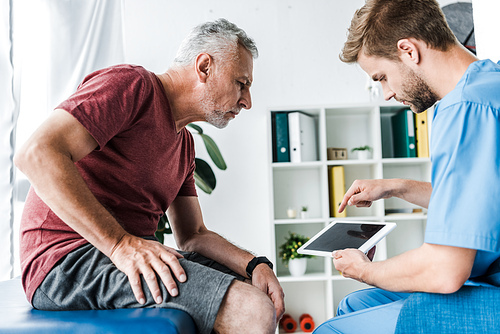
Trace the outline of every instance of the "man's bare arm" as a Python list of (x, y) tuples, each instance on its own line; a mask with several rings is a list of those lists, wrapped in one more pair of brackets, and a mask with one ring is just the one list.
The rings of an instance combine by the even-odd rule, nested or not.
[(141, 287), (140, 274), (144, 276), (156, 301), (160, 302), (162, 297), (156, 278), (155, 271), (160, 276), (171, 293), (176, 296), (176, 284), (172, 278), (167, 264), (181, 282), (185, 279), (185, 274), (177, 259), (180, 254), (156, 242), (144, 240), (128, 234), (108, 211), (102, 206), (91, 192), (78, 171), (74, 163), (92, 152), (98, 144), (82, 125), (71, 115), (63, 110), (55, 110), (51, 116), (40, 126), (16, 155), (14, 161), (21, 171), (26, 174), (37, 194), (64, 222), (111, 259), (119, 269), (127, 275), (137, 300), (142, 303), (146, 300)]
[[(188, 251), (194, 251), (220, 263), (242, 276), (246, 276), (246, 266), (252, 259), (254, 255), (234, 245), (216, 233), (207, 229), (203, 221), (201, 209), (197, 197), (177, 197), (167, 211), (177, 244), (181, 250)], [(252, 284), (266, 293), (273, 302), (276, 310), (277, 319), (280, 319), (284, 312), (284, 296), (283, 291), (273, 271), (265, 264), (260, 264), (255, 269), (252, 276)]]

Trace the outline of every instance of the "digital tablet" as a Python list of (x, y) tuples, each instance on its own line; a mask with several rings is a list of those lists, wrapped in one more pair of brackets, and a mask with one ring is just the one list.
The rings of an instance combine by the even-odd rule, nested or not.
[(349, 248), (354, 248), (366, 253), (384, 237), (396, 227), (396, 223), (357, 221), (334, 221), (314, 236), (307, 242), (298, 249), (298, 253), (303, 254), (331, 257), (333, 251)]

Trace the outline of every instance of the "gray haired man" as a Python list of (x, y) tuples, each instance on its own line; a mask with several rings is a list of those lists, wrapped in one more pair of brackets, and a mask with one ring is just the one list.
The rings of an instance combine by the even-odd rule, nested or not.
[[(87, 76), (73, 95), (59, 105), (15, 156), (15, 163), (28, 177), (32, 184), (21, 223), (21, 245), (22, 279), (28, 298), (35, 308), (50, 310), (98, 309), (160, 307), (182, 309), (191, 315), (201, 333), (234, 333), (239, 332), (272, 333), (284, 310), (284, 295), (269, 261), (263, 257), (257, 257), (237, 247), (205, 227), (194, 184), (194, 141), (185, 125), (195, 121), (206, 121), (222, 129), (244, 109), (250, 109), (253, 60), (258, 54), (255, 44), (239, 27), (223, 19), (197, 26), (183, 43), (173, 64), (165, 73), (157, 75), (139, 66), (119, 65), (97, 71)], [(153, 239), (159, 218), (166, 210), (177, 244), (182, 251), (177, 251)]]

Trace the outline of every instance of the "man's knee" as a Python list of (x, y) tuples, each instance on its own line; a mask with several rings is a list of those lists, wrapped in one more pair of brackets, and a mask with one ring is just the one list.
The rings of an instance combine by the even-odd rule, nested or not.
[(370, 302), (371, 299), (369, 295), (372, 293), (372, 289), (365, 289), (363, 290), (355, 291), (349, 294), (342, 299), (338, 306), (337, 315), (342, 315), (354, 312), (374, 306)]
[(339, 304), (337, 311), (337, 315), (341, 315), (350, 313), (394, 302), (395, 301), (406, 298), (408, 294), (406, 293), (398, 293), (387, 291), (377, 288), (369, 288), (367, 289), (359, 290), (351, 293), (344, 298)]
[(236, 281), (235, 280), (228, 290), (219, 310), (215, 324), (215, 330), (220, 333), (233, 333), (236, 329), (247, 333), (250, 329), (255, 333), (274, 333), (276, 326), (276, 312), (273, 304), (269, 297), (263, 292), (249, 284)]
[(275, 322), (276, 312), (273, 304), (270, 298), (263, 292), (257, 288), (249, 284), (236, 281), (230, 287), (226, 296), (228, 304), (231, 303), (230, 308), (236, 308), (240, 311), (236, 311), (243, 317), (247, 317), (254, 322), (257, 319), (264, 323), (270, 323)]

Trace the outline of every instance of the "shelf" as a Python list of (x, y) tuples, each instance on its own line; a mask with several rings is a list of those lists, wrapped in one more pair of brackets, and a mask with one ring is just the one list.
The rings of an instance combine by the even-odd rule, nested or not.
[(427, 164), (431, 162), (430, 158), (386, 158), (382, 159), (382, 164), (393, 165), (408, 165), (413, 164), (411, 165), (420, 164)]
[[(383, 199), (376, 201), (368, 208), (346, 207), (347, 217), (330, 217), (330, 168), (334, 166), (343, 166), (346, 192), (355, 180), (363, 179), (405, 178), (429, 182), (431, 175), (430, 170), (431, 162), (430, 158), (382, 158), (394, 156), (382, 151), (392, 137), (392, 126), (390, 132), (385, 131), (391, 116), (405, 107), (401, 105), (392, 105), (383, 102), (379, 105), (372, 104), (324, 106), (301, 108), (296, 107), (270, 110), (268, 135), (272, 136), (271, 121), (273, 112), (303, 111), (315, 116), (317, 131), (318, 160), (298, 163), (282, 162), (269, 164), (271, 201), (270, 210), (270, 225), (273, 254), (279, 281), (285, 291), (287, 311), (298, 317), (302, 313), (311, 313), (317, 325), (334, 316), (336, 308), (345, 295), (368, 286), (351, 279), (346, 278), (337, 273), (330, 258), (316, 257), (308, 260), (307, 270), (305, 276), (295, 277), (290, 276), (288, 269), (279, 259), (279, 249), (289, 232), (311, 237), (334, 220), (354, 221), (397, 222), (397, 228), (377, 244), (376, 260), (381, 261), (418, 247), (423, 243), (427, 218), (426, 210), (418, 214), (410, 212), (418, 207), (397, 198)], [(327, 160), (327, 148), (345, 148), (348, 152), (346, 160)], [(372, 148), (372, 157), (366, 160), (354, 159), (358, 156), (352, 153), (352, 148), (366, 145)], [(288, 219), (287, 208), (296, 208), (298, 216), (301, 206), (308, 206), (308, 219)], [(404, 209), (406, 213), (385, 215), (387, 209)], [(272, 138), (268, 137), (271, 157), (273, 150)], [(428, 126), (431, 119), (432, 115), (428, 114)]]
[(285, 224), (307, 224), (320, 223), (324, 223), (326, 219), (318, 218), (304, 219), (296, 218), (294, 219), (275, 219), (274, 222), (276, 225)]
[(319, 274), (317, 273), (312, 273), (310, 274), (306, 273), (305, 275), (297, 277), (295, 276), (287, 275), (283, 276), (278, 276), (278, 280), (283, 283), (290, 282), (304, 282), (321, 281), (325, 281), (329, 279), (329, 275), (328, 275), (324, 273)]
[(384, 218), (385, 221), (398, 221), (417, 220), (425, 220), (427, 219), (427, 215), (422, 213), (423, 214), (413, 214), (409, 213), (411, 214), (395, 214), (385, 215)]
[(281, 169), (279, 168), (286, 169), (303, 169), (318, 168), (322, 166), (324, 164), (320, 161), (308, 161), (306, 162), (295, 163), (285, 162), (278, 162), (272, 163), (273, 170), (274, 169)]
[(358, 165), (362, 166), (365, 165), (374, 165), (380, 162), (379, 160), (375, 159), (362, 160), (354, 159), (350, 159), (346, 160), (328, 160), (326, 163), (327, 166), (337, 166), (341, 165), (346, 166), (353, 165), (357, 166)]
[(342, 220), (349, 221), (378, 221), (382, 220), (382, 216), (349, 216), (347, 217), (331, 217), (327, 220), (331, 221), (335, 220), (344, 221)]

